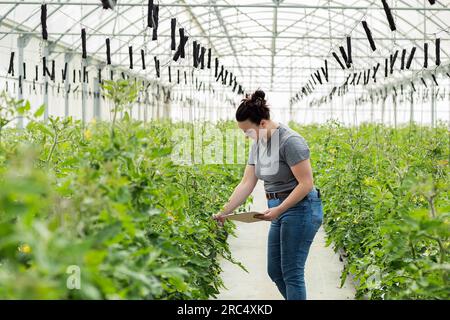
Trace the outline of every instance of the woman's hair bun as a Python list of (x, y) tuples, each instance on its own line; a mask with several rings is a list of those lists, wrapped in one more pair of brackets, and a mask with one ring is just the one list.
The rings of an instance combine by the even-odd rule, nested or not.
[(259, 100), (257, 99), (259, 98), (261, 98), (259, 99), (264, 100), (265, 96), (265, 92), (261, 90), (257, 90), (252, 94), (251, 99), (253, 101)]

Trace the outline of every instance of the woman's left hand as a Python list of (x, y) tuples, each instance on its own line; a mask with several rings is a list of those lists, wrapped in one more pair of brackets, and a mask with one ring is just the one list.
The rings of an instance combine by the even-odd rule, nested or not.
[(255, 218), (262, 219), (260, 220), (270, 221), (275, 220), (278, 216), (282, 214), (282, 212), (280, 208), (278, 207), (274, 207), (268, 209), (261, 214), (259, 215), (255, 215)]

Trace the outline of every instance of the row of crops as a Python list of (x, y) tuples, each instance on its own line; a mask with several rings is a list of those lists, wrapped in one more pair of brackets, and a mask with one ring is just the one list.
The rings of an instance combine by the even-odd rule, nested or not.
[[(123, 82), (105, 84), (105, 92), (115, 103), (112, 122), (93, 122), (86, 124), (70, 119), (50, 118), (46, 124), (41, 121), (43, 107), (32, 113), (29, 104), (12, 100), (3, 94), (0, 102), (0, 298), (39, 299), (207, 299), (215, 296), (223, 285), (220, 275), (220, 256), (234, 262), (226, 241), (228, 235), (233, 233), (233, 224), (218, 228), (211, 215), (219, 211), (242, 176), (243, 164), (209, 164), (177, 165), (172, 158), (174, 128), (193, 128), (192, 124), (154, 121), (146, 124), (130, 119), (126, 110), (127, 103), (135, 99), (136, 89)], [(289, 124), (306, 138), (311, 148), (316, 185), (324, 192), (325, 226), (329, 243), (345, 255), (345, 268), (342, 280), (349, 274), (357, 285), (357, 298), (382, 299), (417, 298), (448, 299), (450, 290), (448, 275), (450, 267), (448, 255), (450, 199), (449, 158), (449, 131), (444, 125), (432, 129), (413, 125), (395, 130), (375, 123), (351, 129), (331, 122), (324, 126)], [(20, 114), (30, 119), (25, 129), (19, 130), (5, 127)], [(237, 126), (232, 122), (216, 124), (216, 129), (225, 134)]]
[(342, 278), (343, 283), (349, 273), (352, 277), (357, 287), (357, 297), (375, 299), (448, 299), (450, 295), (449, 271), (450, 201), (450, 132), (444, 124), (434, 128), (412, 125), (397, 129), (375, 124), (363, 125), (356, 129), (345, 128), (334, 122), (324, 126), (292, 127), (302, 133), (310, 143), (312, 149), (315, 180), (324, 192), (325, 228), (329, 243), (345, 257), (345, 268)]

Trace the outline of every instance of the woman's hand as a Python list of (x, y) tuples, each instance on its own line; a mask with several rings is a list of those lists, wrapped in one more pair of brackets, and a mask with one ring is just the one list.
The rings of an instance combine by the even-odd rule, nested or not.
[(221, 212), (216, 214), (215, 214), (211, 217), (218, 222), (219, 226), (223, 227), (224, 223), (226, 219), (225, 216), (227, 214), (225, 214)]
[(270, 208), (265, 211), (261, 214), (257, 215), (255, 215), (255, 218), (262, 219), (260, 220), (272, 221), (274, 220), (282, 214), (283, 212), (279, 206), (271, 208)]

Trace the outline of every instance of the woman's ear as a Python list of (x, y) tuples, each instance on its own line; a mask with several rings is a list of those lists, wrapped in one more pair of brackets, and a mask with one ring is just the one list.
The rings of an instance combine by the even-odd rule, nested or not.
[(267, 124), (267, 120), (263, 119), (262, 119), (260, 123), (260, 127), (265, 128), (266, 128)]

